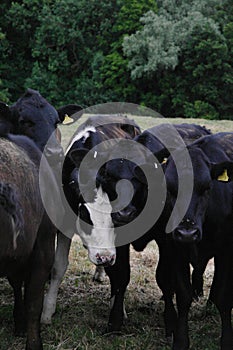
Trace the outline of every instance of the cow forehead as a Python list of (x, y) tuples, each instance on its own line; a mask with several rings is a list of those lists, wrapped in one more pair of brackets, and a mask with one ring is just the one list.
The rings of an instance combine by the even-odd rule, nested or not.
[(192, 149), (193, 148), (189, 149), (190, 160), (183, 156), (182, 151), (176, 152), (174, 158), (170, 157), (167, 163), (166, 172), (166, 178), (167, 182), (179, 184), (178, 183), (180, 179), (177, 179), (177, 168), (179, 171), (179, 176), (183, 178), (187, 178), (193, 174), (194, 184), (199, 184), (199, 183), (211, 181), (210, 168), (210, 162), (206, 155), (200, 149), (196, 148)]
[[(97, 232), (104, 232), (105, 229), (112, 228), (113, 224), (111, 215), (112, 209), (111, 203), (107, 194), (102, 189), (102, 187), (99, 187), (96, 191), (96, 195), (93, 201), (91, 202), (84, 202), (83, 204), (88, 212), (90, 216), (90, 221), (91, 219), (93, 229), (92, 230), (92, 234), (96, 233)], [(81, 216), (80, 219), (82, 219)]]
[(19, 112), (19, 115), (22, 117), (30, 118), (30, 120), (32, 120), (35, 122), (41, 122), (45, 121), (49, 123), (54, 123), (56, 120), (58, 123), (59, 119), (58, 114), (55, 108), (52, 106), (48, 104), (46, 106), (39, 108), (36, 107), (32, 105), (27, 105), (22, 108)]
[(83, 143), (88, 139), (86, 138), (90, 137), (91, 133), (95, 133), (96, 131), (95, 127), (90, 125), (89, 125), (84, 128), (84, 129), (77, 131), (79, 132), (75, 135), (74, 136), (67, 148), (65, 154), (67, 155), (68, 153), (75, 143), (76, 142), (80, 140), (84, 141)]
[(90, 216), (93, 217), (97, 214), (97, 216), (103, 214), (103, 215), (106, 214), (111, 213), (112, 209), (112, 207), (107, 193), (103, 191), (102, 187), (101, 186), (97, 189), (96, 190), (96, 194), (94, 199), (93, 202), (88, 202), (84, 203), (84, 204), (90, 213)]
[(126, 178), (130, 179), (134, 177), (134, 175), (133, 171), (136, 165), (133, 162), (123, 158), (119, 158), (117, 159), (109, 160), (106, 164), (106, 170), (109, 176), (111, 176), (116, 179)]

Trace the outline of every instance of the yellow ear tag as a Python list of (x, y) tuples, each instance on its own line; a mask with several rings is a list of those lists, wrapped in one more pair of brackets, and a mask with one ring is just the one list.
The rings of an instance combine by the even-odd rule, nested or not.
[(74, 120), (74, 119), (70, 117), (66, 114), (64, 120), (62, 124), (65, 124), (63, 125), (68, 124), (69, 124), (75, 121)]
[(164, 158), (162, 162), (160, 163), (162, 164), (166, 164), (167, 160), (167, 158)]
[(228, 174), (227, 173), (227, 169), (224, 169), (223, 173), (222, 174), (218, 176), (217, 180), (219, 181), (228, 182), (229, 180)]

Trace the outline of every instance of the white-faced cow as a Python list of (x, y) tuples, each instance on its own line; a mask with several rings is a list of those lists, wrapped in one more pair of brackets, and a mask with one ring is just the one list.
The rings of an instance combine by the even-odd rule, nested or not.
[[(128, 247), (119, 248), (115, 248), (115, 236), (113, 219), (111, 214), (112, 210), (110, 199), (101, 184), (95, 176), (95, 170), (100, 170), (100, 174), (104, 171), (104, 167), (99, 166), (99, 160), (104, 163), (104, 152), (108, 153), (108, 147), (113, 139), (131, 139), (140, 133), (140, 128), (131, 120), (126, 117), (119, 115), (98, 115), (89, 118), (78, 129), (66, 151), (65, 161), (63, 167), (63, 186), (66, 197), (72, 209), (76, 215), (73, 224), (74, 229), (79, 235), (88, 251), (89, 258), (95, 265), (104, 267), (110, 279), (111, 285), (112, 309), (109, 324), (112, 324), (114, 328), (118, 329), (123, 320), (114, 320), (114, 310), (118, 308), (118, 304), (122, 305), (122, 318), (124, 313), (123, 306), (123, 297), (129, 278), (128, 258), (124, 264), (125, 250), (128, 255)], [(57, 273), (51, 281), (51, 285), (47, 295), (47, 299), (51, 307), (46, 310), (46, 318), (49, 323), (55, 310), (57, 293), (62, 278), (67, 266), (70, 243), (68, 240), (66, 246), (64, 245), (60, 252), (60, 257), (57, 261)], [(93, 160), (85, 167), (84, 172), (80, 173), (80, 165), (87, 154)], [(92, 148), (106, 141), (103, 152), (97, 152)], [(119, 287), (118, 282), (120, 276), (123, 276), (123, 283)], [(79, 190), (82, 185), (82, 191)], [(128, 211), (127, 215), (131, 215)]]
[[(63, 171), (63, 180), (65, 193), (71, 206), (78, 216), (79, 233), (82, 239), (84, 244), (88, 249), (90, 258), (96, 265), (100, 264), (105, 266), (105, 270), (110, 279), (111, 285), (112, 308), (110, 314), (108, 325), (109, 331), (119, 331), (122, 325), (124, 314), (124, 294), (129, 282), (130, 275), (129, 252), (129, 244), (112, 248), (112, 243), (115, 239), (113, 227), (118, 227), (134, 220), (143, 208), (147, 195), (147, 191), (145, 178), (137, 165), (127, 159), (128, 155), (131, 156), (136, 152), (132, 158), (137, 159), (137, 164), (145, 165), (148, 160), (146, 155), (143, 151), (139, 154), (137, 148), (127, 146), (122, 148), (122, 153), (120, 156), (116, 149), (109, 144), (109, 148), (101, 152), (93, 150), (93, 152), (87, 152), (97, 143), (106, 139), (105, 133), (99, 132), (87, 121), (86, 125), (76, 133), (68, 149)], [(117, 182), (123, 179), (133, 182), (134, 192), (132, 200), (120, 210), (109, 215), (110, 207), (117, 196)], [(89, 166), (82, 165), (82, 173), (79, 172), (79, 168), (87, 154), (93, 159)], [(195, 134), (194, 130), (197, 129), (197, 133), (200, 137), (200, 126), (189, 126), (189, 131), (185, 134), (190, 136), (188, 132)], [(109, 232), (109, 239), (102, 244), (103, 249), (96, 244), (103, 243), (102, 238), (103, 231)], [(104, 166), (99, 169), (99, 158), (103, 159)], [(114, 131), (113, 126), (105, 130), (108, 130), (107, 138), (109, 138), (109, 133)], [(104, 210), (97, 211), (95, 205), (98, 202), (99, 209), (103, 205)], [(123, 190), (126, 197), (128, 196), (128, 189), (126, 186)], [(209, 134), (203, 127), (202, 135)], [(112, 137), (119, 137), (119, 130)], [(122, 134), (122, 127), (118, 124), (118, 128)], [(135, 131), (130, 133), (130, 139), (133, 135)], [(80, 185), (82, 185), (82, 193), (80, 193)], [(96, 173), (96, 164), (99, 171)], [(129, 134), (124, 136), (129, 139)], [(103, 230), (97, 230), (100, 226)], [(161, 186), (161, 179), (158, 185)], [(86, 200), (84, 200), (83, 195), (84, 193)], [(124, 142), (123, 137), (120, 141)], [(129, 133), (130, 128), (127, 127)], [(93, 182), (95, 185), (93, 189)]]

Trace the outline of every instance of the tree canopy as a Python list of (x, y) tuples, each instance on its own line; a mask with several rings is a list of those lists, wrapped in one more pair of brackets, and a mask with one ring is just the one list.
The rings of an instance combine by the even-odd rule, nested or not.
[(67, 103), (78, 103), (84, 106), (113, 101), (132, 102), (154, 108), (165, 116), (201, 117), (214, 119), (233, 118), (233, 51), (233, 11), (230, 0), (101, 0), (78, 0), (2, 0), (0, 16), (0, 100), (13, 103), (27, 87), (37, 89), (50, 101), (57, 106)]

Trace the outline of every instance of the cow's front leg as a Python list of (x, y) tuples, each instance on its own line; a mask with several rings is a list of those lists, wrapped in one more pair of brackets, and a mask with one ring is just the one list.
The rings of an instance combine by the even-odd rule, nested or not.
[(93, 277), (93, 281), (97, 282), (101, 282), (100, 283), (104, 281), (105, 273), (104, 267), (102, 266), (96, 266), (95, 271)]
[(54, 244), (56, 231), (47, 218), (44, 218), (38, 233), (32, 256), (29, 265), (29, 273), (25, 281), (25, 310), (27, 329), (27, 335), (26, 350), (42, 350), (43, 348), (40, 332), (40, 321), (43, 304), (44, 292), (44, 288), (45, 284), (48, 279), (54, 260)]
[(116, 261), (114, 265), (110, 267), (105, 268), (105, 270), (110, 279), (111, 287), (111, 302), (110, 304), (111, 308), (108, 325), (108, 332), (115, 332), (120, 331), (123, 323), (124, 316), (126, 315), (124, 307), (124, 295), (128, 284), (130, 279), (130, 273), (129, 250), (129, 245), (118, 247), (116, 249)]
[(174, 291), (174, 277), (175, 279), (173, 268), (174, 263), (173, 262), (172, 249), (171, 242), (165, 241), (167, 240), (157, 241), (159, 249), (159, 260), (158, 265), (156, 271), (156, 279), (157, 283), (163, 294), (164, 304), (165, 302), (164, 311), (165, 334), (167, 338), (171, 338), (176, 328), (177, 320), (177, 314), (174, 305), (173, 301)]
[(51, 273), (51, 278), (49, 288), (44, 300), (43, 310), (41, 318), (41, 323), (50, 324), (52, 317), (55, 312), (56, 308), (56, 304), (58, 292), (61, 283), (68, 266), (69, 261), (68, 260), (69, 253), (71, 244), (71, 239), (62, 234), (63, 233), (58, 232), (57, 237), (57, 245), (54, 264)]
[(233, 331), (231, 321), (231, 313), (233, 302), (233, 262), (232, 251), (226, 248), (225, 251), (220, 252), (215, 258), (215, 271), (209, 299), (215, 304), (219, 311), (221, 319), (222, 326), (221, 343), (221, 350), (233, 350)]
[(198, 300), (198, 298), (203, 296), (203, 276), (207, 265), (209, 260), (213, 257), (213, 252), (208, 251), (206, 247), (204, 245), (204, 250), (201, 246), (198, 253), (198, 261), (193, 264), (192, 281), (193, 300)]
[(182, 258), (182, 252), (177, 251), (177, 258), (175, 262), (176, 272), (175, 274), (176, 278), (175, 287), (177, 308), (178, 312), (177, 324), (175, 329), (173, 341), (173, 345), (172, 350), (185, 350), (189, 349), (188, 321), (188, 315), (192, 300), (192, 287), (190, 281), (190, 269), (188, 261)]
[(18, 272), (18, 274), (13, 276), (8, 276), (8, 280), (14, 291), (14, 309), (13, 314), (14, 314), (15, 334), (17, 336), (24, 336), (26, 331), (26, 327), (25, 312), (24, 303), (22, 293), (22, 284), (23, 282), (21, 278), (18, 277), (22, 275), (22, 273)]

